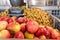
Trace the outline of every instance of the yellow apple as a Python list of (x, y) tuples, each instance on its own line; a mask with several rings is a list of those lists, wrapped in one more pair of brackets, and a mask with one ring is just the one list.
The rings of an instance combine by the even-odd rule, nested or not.
[(13, 31), (15, 33), (20, 31), (21, 27), (21, 25), (20, 24), (16, 22), (17, 23), (10, 23), (7, 28), (7, 30)]
[(0, 21), (0, 30), (2, 30), (6, 29), (6, 28), (8, 24), (6, 21)]
[(10, 38), (11, 35), (10, 34), (8, 30), (3, 30), (1, 31), (0, 32), (0, 38)]

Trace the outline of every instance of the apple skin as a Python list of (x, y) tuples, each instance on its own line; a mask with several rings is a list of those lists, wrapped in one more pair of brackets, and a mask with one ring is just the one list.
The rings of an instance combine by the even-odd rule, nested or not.
[(23, 17), (19, 17), (17, 20), (18, 23), (23, 24), (21, 23), (25, 23), (29, 20), (28, 19)]
[(10, 38), (11, 36), (8, 30), (4, 30), (0, 31), (0, 38)]
[(54, 39), (58, 39), (59, 35), (59, 32), (58, 31), (54, 29), (55, 30), (51, 31), (51, 38)]
[(40, 39), (38, 37), (34, 37), (34, 39)]
[(13, 23), (13, 22), (9, 24), (7, 28), (7, 30), (12, 31), (15, 33), (20, 31), (21, 27), (19, 23), (15, 22), (17, 23)]
[(15, 16), (14, 16), (10, 18), (14, 21), (16, 21), (17, 17)]
[(6, 20), (5, 19), (6, 17), (0, 17), (0, 21)]
[(39, 25), (36, 21), (30, 20), (32, 21), (28, 21), (26, 25), (27, 31), (33, 34), (36, 33), (39, 27)]
[(43, 34), (44, 30), (41, 26), (36, 33), (37, 38), (38, 37)]
[(6, 28), (8, 24), (6, 21), (0, 21), (0, 30), (2, 30), (6, 29)]
[(26, 23), (22, 23), (21, 26), (21, 30), (20, 31), (24, 33), (26, 30)]
[(51, 28), (53, 27), (46, 26), (45, 28), (50, 32), (50, 38), (53, 39), (57, 39), (59, 35), (59, 32), (55, 29)]
[(7, 21), (9, 23), (14, 21), (9, 17), (0, 17), (0, 21)]
[(32, 34), (26, 31), (24, 34), (26, 39), (33, 39), (34, 38), (34, 34)]
[(41, 39), (46, 39), (46, 36), (44, 35), (42, 35), (38, 38)]
[(50, 32), (54, 30), (52, 27), (46, 26), (44, 27)]
[(22, 32), (17, 32), (14, 36), (14, 38), (17, 38), (24, 39), (24, 36)]
[(60, 39), (60, 32), (59, 30), (59, 35), (58, 39)]
[(47, 37), (45, 38), (50, 38), (50, 34), (52, 34), (45, 28), (44, 27), (44, 31), (43, 34)]
[(10, 23), (14, 21), (10, 18), (5, 18), (5, 22), (6, 20), (9, 24)]

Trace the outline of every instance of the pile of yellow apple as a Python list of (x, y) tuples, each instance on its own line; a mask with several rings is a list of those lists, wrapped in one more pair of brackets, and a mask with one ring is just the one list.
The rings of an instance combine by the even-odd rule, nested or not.
[(14, 38), (27, 39), (56, 39), (60, 38), (60, 32), (57, 30), (51, 27), (47, 26), (42, 26), (38, 24), (39, 23), (33, 20), (30, 20), (26, 18), (22, 17), (16, 18), (18, 17), (0, 17), (0, 38)]

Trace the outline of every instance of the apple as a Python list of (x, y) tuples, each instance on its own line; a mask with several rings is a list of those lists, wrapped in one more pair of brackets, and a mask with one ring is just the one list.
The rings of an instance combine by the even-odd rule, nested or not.
[(33, 39), (34, 38), (34, 34), (32, 34), (26, 31), (24, 34), (25, 36), (25, 38), (29, 39)]
[(10, 38), (14, 38), (14, 35), (11, 35)]
[(50, 38), (55, 39), (57, 39), (59, 35), (58, 31), (57, 30), (52, 28), (52, 27), (47, 26), (45, 27), (50, 33)]
[(17, 18), (18, 17), (14, 16), (10, 18), (13, 20), (16, 20)]
[(24, 36), (22, 32), (17, 32), (14, 36), (14, 38), (17, 38), (24, 39)]
[(60, 32), (59, 30), (59, 35), (58, 39), (60, 39)]
[(0, 30), (2, 30), (6, 29), (6, 28), (8, 24), (6, 21), (0, 21)]
[(1, 31), (0, 32), (0, 38), (10, 38), (11, 35), (10, 34), (8, 30), (3, 30)]
[(36, 21), (30, 20), (32, 21), (28, 21), (26, 24), (27, 31), (33, 34), (36, 33), (39, 27), (39, 25)]
[(15, 24), (17, 21), (16, 22), (17, 17), (15, 16), (11, 17), (11, 18)]
[(44, 30), (41, 26), (36, 33), (36, 37), (37, 35), (38, 37), (43, 34)]
[(9, 24), (7, 28), (7, 30), (15, 32), (15, 33), (20, 31), (21, 27), (19, 23), (16, 22), (16, 23), (13, 22)]
[(5, 22), (6, 20), (9, 24), (10, 23), (14, 21), (12, 19), (7, 17), (6, 19), (5, 17)]
[(34, 37), (34, 39), (40, 39), (38, 37)]
[(22, 23), (26, 23), (27, 21), (27, 19), (23, 17), (19, 17), (17, 20), (17, 22), (21, 24)]
[(2, 21), (7, 17), (0, 17), (0, 21)]
[(46, 39), (46, 36), (44, 35), (42, 35), (38, 38), (41, 39)]
[(57, 39), (59, 36), (59, 32), (58, 31), (54, 29), (55, 30), (51, 31), (51, 38), (53, 39)]
[(50, 32), (54, 30), (52, 27), (46, 26), (44, 27)]
[(26, 29), (25, 30), (26, 23), (22, 23), (21, 26), (21, 32), (23, 32), (24, 33)]
[(50, 38), (50, 34), (52, 34), (45, 28), (44, 27), (44, 31), (43, 34), (47, 37), (45, 38)]
[(21, 23), (20, 24), (24, 22), (24, 19), (21, 17), (20, 16), (17, 20), (17, 22)]

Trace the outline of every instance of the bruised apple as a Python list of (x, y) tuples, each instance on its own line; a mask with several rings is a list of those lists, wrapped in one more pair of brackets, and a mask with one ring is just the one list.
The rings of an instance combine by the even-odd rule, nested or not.
[(26, 25), (27, 31), (33, 34), (36, 32), (37, 32), (38, 28), (39, 28), (39, 24), (35, 21), (31, 20), (32, 21), (28, 21)]

